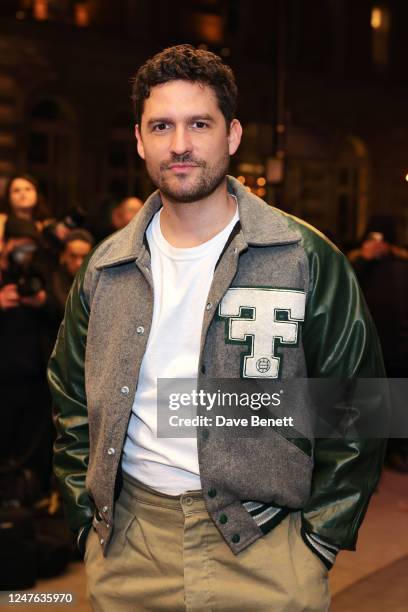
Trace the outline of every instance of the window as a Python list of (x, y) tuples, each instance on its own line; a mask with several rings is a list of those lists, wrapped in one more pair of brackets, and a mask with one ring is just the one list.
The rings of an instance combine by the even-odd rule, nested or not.
[(75, 185), (76, 177), (75, 172), (76, 152), (74, 124), (72, 114), (61, 101), (50, 98), (44, 98), (39, 100), (27, 109), (27, 130), (25, 135), (26, 141), (24, 167), (39, 180), (41, 188), (53, 213), (58, 216), (72, 206), (75, 196)]

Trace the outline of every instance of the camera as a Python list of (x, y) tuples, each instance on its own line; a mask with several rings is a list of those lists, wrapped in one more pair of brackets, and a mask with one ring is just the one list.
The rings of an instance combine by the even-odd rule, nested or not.
[(86, 216), (85, 211), (79, 206), (74, 206), (68, 210), (64, 217), (59, 221), (71, 230), (76, 229), (83, 228), (85, 224)]
[(17, 286), (17, 291), (21, 297), (30, 297), (35, 295), (45, 287), (44, 280), (31, 263), (31, 258), (37, 248), (35, 245), (25, 245), (14, 248), (9, 255), (9, 265), (7, 274), (9, 281)]
[(70, 231), (77, 229), (84, 228), (86, 221), (86, 215), (84, 210), (79, 206), (74, 206), (67, 211), (64, 217), (46, 226), (43, 231), (43, 236), (45, 240), (46, 247), (55, 254), (59, 254), (63, 247), (66, 236)]

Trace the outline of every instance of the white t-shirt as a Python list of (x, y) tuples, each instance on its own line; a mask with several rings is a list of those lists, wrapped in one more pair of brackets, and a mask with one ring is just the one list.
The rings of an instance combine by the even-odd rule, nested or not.
[(142, 363), (124, 447), (122, 466), (124, 471), (156, 490), (171, 495), (178, 495), (188, 490), (201, 489), (196, 438), (157, 438), (157, 378), (197, 379), (203, 315), (213, 277), (215, 266), (232, 230), (239, 218), (237, 209), (235, 215), (228, 225), (209, 241), (193, 248), (176, 248), (169, 244), (161, 232), (160, 223), (161, 209), (154, 217), (146, 232), (146, 236), (150, 247), (154, 293), (154, 304), (152, 326)]

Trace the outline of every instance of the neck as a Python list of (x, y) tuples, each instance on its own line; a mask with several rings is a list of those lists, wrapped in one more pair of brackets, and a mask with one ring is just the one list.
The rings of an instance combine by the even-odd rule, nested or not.
[(236, 211), (236, 200), (228, 194), (226, 179), (219, 186), (212, 194), (201, 200), (189, 203), (176, 202), (161, 194), (163, 207), (160, 219), (160, 225), (163, 236), (171, 245), (180, 248), (188, 248), (197, 246), (209, 240), (225, 228), (233, 217)]
[(6, 253), (4, 248), (0, 255), (0, 271), (4, 272), (7, 270), (8, 264), (8, 254)]
[(33, 216), (32, 213), (32, 209), (15, 209), (14, 213), (16, 217), (29, 220), (32, 220)]

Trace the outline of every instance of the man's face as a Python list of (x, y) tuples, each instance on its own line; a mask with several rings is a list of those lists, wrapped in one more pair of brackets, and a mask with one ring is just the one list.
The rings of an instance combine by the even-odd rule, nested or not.
[(67, 243), (63, 252), (60, 258), (60, 262), (65, 268), (70, 276), (74, 277), (78, 271), (85, 257), (87, 256), (91, 249), (91, 245), (83, 240), (72, 240)]
[(149, 98), (146, 99), (140, 125), (136, 129), (138, 152), (145, 161), (148, 172), (152, 180), (164, 195), (174, 202), (194, 202), (209, 196), (223, 181), (228, 170), (230, 155), (234, 154), (239, 146), (242, 130), (238, 121), (234, 119), (227, 130), (225, 119), (218, 105), (215, 93), (210, 86), (182, 80), (175, 80), (152, 88)]
[(141, 209), (144, 203), (138, 198), (134, 197), (129, 197), (122, 201), (121, 204), (113, 209), (111, 217), (113, 227), (118, 230), (126, 226)]

